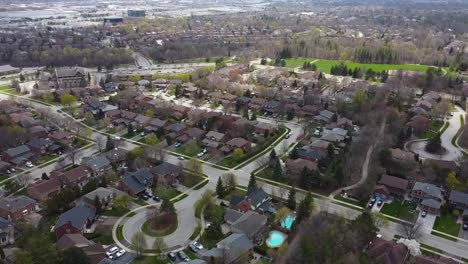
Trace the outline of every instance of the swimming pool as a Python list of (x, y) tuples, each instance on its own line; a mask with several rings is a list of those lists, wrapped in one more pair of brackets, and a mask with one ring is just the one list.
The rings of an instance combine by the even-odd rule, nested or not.
[(283, 233), (278, 231), (271, 231), (269, 236), (267, 240), (266, 241), (267, 246), (271, 248), (275, 248), (280, 247), (283, 243), (286, 237), (287, 236)]
[(281, 227), (285, 228), (289, 230), (290, 230), (294, 222), (296, 217), (293, 215), (289, 215), (283, 219), (281, 223)]

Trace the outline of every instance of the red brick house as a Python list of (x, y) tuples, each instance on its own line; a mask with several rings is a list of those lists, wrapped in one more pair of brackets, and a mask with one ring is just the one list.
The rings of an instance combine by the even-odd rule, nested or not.
[[(383, 175), (379, 182), (379, 185), (377, 185), (378, 189), (375, 190), (375, 193), (378, 193), (382, 195), (386, 197), (390, 196), (399, 197), (403, 197), (406, 193), (407, 192), (409, 183), (408, 180), (393, 176), (387, 175)], [(380, 188), (380, 186), (385, 186), (385, 188)], [(386, 189), (387, 193), (385, 191)], [(379, 192), (380, 189), (380, 193)]]
[(15, 220), (21, 219), (25, 216), (31, 213), (36, 211), (36, 201), (26, 196), (20, 195), (22, 196), (17, 196), (5, 197), (0, 200), (0, 216), (6, 219)]
[(51, 177), (56, 177), (65, 185), (72, 188), (72, 187), (83, 186), (88, 182), (92, 175), (91, 171), (88, 167), (84, 165), (81, 165), (77, 167), (67, 171), (59, 171), (54, 173)]
[(54, 228), (57, 239), (60, 239), (63, 235), (68, 234), (83, 234), (94, 222), (96, 213), (96, 209), (85, 206), (79, 206), (71, 209), (61, 215), (57, 221)]
[(383, 264), (404, 264), (409, 255), (409, 251), (407, 247), (403, 244), (399, 244), (393, 241), (387, 241), (381, 238), (375, 238), (370, 245), (367, 253), (370, 259)]
[(50, 198), (56, 195), (62, 188), (61, 181), (57, 178), (51, 178), (48, 180), (41, 180), (36, 182), (29, 185), (27, 189), (28, 195), (33, 198), (40, 202), (44, 202)]
[(286, 169), (287, 175), (295, 176), (299, 176), (301, 174), (305, 167), (310, 171), (316, 170), (318, 165), (318, 163), (316, 162), (304, 159), (299, 158), (294, 160), (289, 158), (286, 162)]

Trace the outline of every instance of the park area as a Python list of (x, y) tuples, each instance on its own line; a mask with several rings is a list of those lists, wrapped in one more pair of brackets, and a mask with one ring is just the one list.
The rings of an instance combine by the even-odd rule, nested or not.
[(318, 59), (320, 60), (305, 58), (288, 58), (290, 59), (285, 59), (287, 67), (302, 67), (304, 64), (304, 62), (313, 62), (317, 66), (317, 70), (326, 73), (330, 73), (332, 67), (339, 64), (343, 62), (347, 67), (353, 69), (358, 67), (364, 70), (371, 69), (377, 72), (380, 72), (386, 70), (406, 70), (411, 71), (426, 72), (430, 66), (426, 65), (410, 64), (374, 64), (358, 63), (349, 61), (331, 60), (326, 60)]

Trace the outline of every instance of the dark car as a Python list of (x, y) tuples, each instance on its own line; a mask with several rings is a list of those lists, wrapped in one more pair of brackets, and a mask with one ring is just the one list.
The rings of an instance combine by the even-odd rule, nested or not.
[(422, 216), (423, 218), (427, 216), (427, 211), (423, 211), (421, 214), (421, 218)]
[(383, 201), (382, 200), (378, 200), (377, 205), (379, 207), (381, 207), (383, 203)]
[(157, 202), (160, 202), (162, 200), (157, 196), (153, 196), (152, 199)]
[(375, 199), (374, 201), (370, 201), (368, 205), (369, 208), (372, 208), (374, 206), (375, 202)]
[(167, 255), (170, 260), (172, 261), (176, 261), (177, 259), (176, 254), (173, 252), (169, 252)]
[(178, 255), (181, 260), (182, 258), (182, 260), (187, 262), (190, 261), (190, 260), (186, 254), (182, 251), (178, 251), (180, 252), (177, 252), (177, 256)]
[(140, 197), (141, 199), (146, 201), (147, 200), (150, 198), (145, 194), (142, 194)]
[(463, 230), (468, 230), (468, 223), (463, 223), (463, 227), (462, 225)]
[(224, 207), (228, 207), (228, 206), (223, 200), (222, 202), (221, 200), (220, 205)]

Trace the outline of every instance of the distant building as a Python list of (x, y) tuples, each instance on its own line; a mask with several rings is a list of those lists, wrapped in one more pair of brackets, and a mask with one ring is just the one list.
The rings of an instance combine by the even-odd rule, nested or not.
[(104, 24), (110, 24), (114, 25), (118, 24), (123, 23), (123, 18), (119, 17), (107, 17), (109, 18), (104, 18)]
[(13, 67), (10, 65), (0, 65), (0, 76), (4, 75), (8, 75), (10, 74), (19, 73), (21, 69)]
[(128, 17), (145, 17), (146, 15), (146, 11), (144, 10), (127, 10), (127, 13)]

